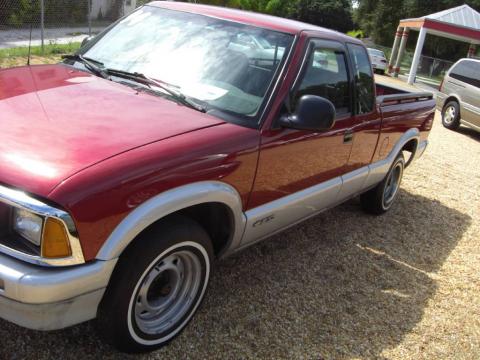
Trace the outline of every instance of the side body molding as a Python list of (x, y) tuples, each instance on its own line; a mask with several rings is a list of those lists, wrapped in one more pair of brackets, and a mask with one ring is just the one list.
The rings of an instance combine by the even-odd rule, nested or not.
[(230, 210), (234, 225), (232, 233), (229, 240), (228, 249), (238, 247), (242, 237), (245, 226), (246, 219), (242, 209), (242, 201), (237, 191), (231, 186), (225, 183), (217, 181), (204, 181), (181, 186), (162, 193), (148, 200), (133, 210), (115, 229), (104, 244), (98, 253), (96, 258), (100, 260), (108, 260), (118, 258), (122, 252), (135, 238), (139, 234), (146, 228), (158, 220), (168, 215), (185, 208), (204, 203), (218, 202), (226, 205)]

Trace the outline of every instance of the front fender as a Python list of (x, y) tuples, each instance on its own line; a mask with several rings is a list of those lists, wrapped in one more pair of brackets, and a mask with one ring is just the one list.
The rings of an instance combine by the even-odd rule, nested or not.
[(125, 248), (146, 228), (160, 219), (175, 212), (198, 204), (216, 202), (224, 204), (230, 209), (234, 223), (232, 232), (227, 246), (227, 250), (237, 247), (240, 243), (246, 223), (246, 219), (242, 209), (242, 202), (239, 194), (233, 187), (225, 183), (217, 181), (204, 181), (178, 187), (162, 193), (150, 199), (133, 210), (114, 230), (100, 249), (96, 257), (99, 260), (109, 260), (118, 258)]

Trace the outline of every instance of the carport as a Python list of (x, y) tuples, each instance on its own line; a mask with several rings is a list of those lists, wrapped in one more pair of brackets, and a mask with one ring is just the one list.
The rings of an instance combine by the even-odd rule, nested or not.
[(408, 84), (414, 84), (420, 59), (425, 41), (426, 35), (430, 34), (469, 43), (470, 45), (467, 57), (473, 57), (476, 50), (476, 46), (480, 44), (480, 13), (466, 5), (456, 7), (419, 18), (401, 20), (396, 33), (389, 64), (388, 72), (397, 78), (400, 71), (400, 67), (405, 51), (410, 30), (419, 31), (418, 39), (408, 78)]

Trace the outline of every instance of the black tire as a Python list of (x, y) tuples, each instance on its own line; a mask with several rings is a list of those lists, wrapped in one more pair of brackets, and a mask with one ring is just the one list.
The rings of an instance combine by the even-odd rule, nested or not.
[[(164, 346), (181, 332), (191, 319), (202, 301), (208, 284), (213, 256), (213, 250), (210, 238), (203, 228), (193, 220), (182, 216), (170, 216), (140, 235), (125, 251), (119, 259), (97, 314), (97, 324), (100, 335), (109, 343), (121, 351), (131, 353), (151, 351)], [(141, 311), (147, 304), (150, 311)], [(161, 324), (154, 330), (152, 324)], [(158, 308), (164, 309), (158, 313)]]
[[(375, 215), (379, 215), (383, 214), (389, 210), (393, 204), (395, 200), (399, 190), (405, 166), (405, 160), (403, 155), (401, 152), (395, 160), (383, 181), (378, 184), (377, 186), (361, 195), (360, 197), (362, 208), (367, 212)], [(395, 180), (395, 184), (391, 184), (393, 180)], [(394, 188), (390, 187), (394, 185), (396, 186)]]
[(451, 130), (455, 130), (459, 128), (460, 124), (460, 107), (457, 101), (449, 101), (444, 107), (442, 111), (442, 123), (444, 127)]

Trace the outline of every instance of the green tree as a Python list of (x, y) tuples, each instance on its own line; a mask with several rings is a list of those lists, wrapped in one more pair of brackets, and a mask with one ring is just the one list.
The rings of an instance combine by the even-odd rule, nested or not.
[(346, 32), (353, 29), (352, 10), (352, 5), (351, 0), (203, 0), (202, 3), (238, 8), (251, 11), (270, 14), (277, 16), (288, 18), (293, 18), (298, 20), (344, 32)]
[(293, 6), (296, 1), (282, 0), (239, 0), (238, 4), (241, 9), (270, 14), (278, 16), (286, 17), (290, 17), (293, 10), (292, 4)]
[(342, 32), (346, 32), (353, 29), (352, 10), (352, 5), (351, 0), (298, 0), (294, 12), (293, 17), (301, 21), (336, 30)]
[(17, 1), (12, 1), (6, 2), (5, 6), (1, 6), (0, 13), (0, 26), (3, 25), (17, 27), (26, 27), (33, 23), (35, 26), (39, 19), (39, 5), (37, 2), (33, 2), (29, 0), (19, 0)]

